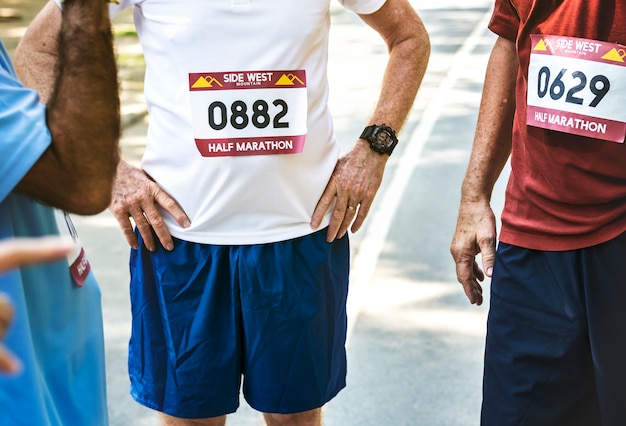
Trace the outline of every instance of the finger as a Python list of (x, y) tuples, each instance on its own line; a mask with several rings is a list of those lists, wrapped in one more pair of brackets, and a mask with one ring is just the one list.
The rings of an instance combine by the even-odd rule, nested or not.
[(487, 277), (491, 277), (493, 273), (493, 267), (494, 265), (496, 252), (495, 247), (495, 238), (491, 238), (483, 241), (479, 241), (479, 245), (481, 253), (482, 264), (482, 268)]
[(356, 208), (353, 204), (349, 206), (347, 197), (337, 197), (332, 212), (327, 234), (327, 241), (330, 242), (334, 241), (337, 237), (342, 237), (349, 226), (353, 217)]
[(190, 220), (184, 211), (176, 201), (164, 191), (159, 188), (156, 192), (154, 197), (156, 204), (160, 206), (172, 216), (180, 226), (184, 228), (188, 228), (191, 224)]
[(460, 259), (455, 258), (457, 280), (463, 287), (465, 293), (470, 303), (479, 305), (482, 304), (482, 288), (477, 280), (477, 270), (481, 277), (482, 276), (482, 272), (478, 266), (473, 256), (464, 256)]
[(18, 359), (13, 356), (3, 345), (0, 345), (0, 372), (13, 374), (18, 373), (21, 369), (21, 364)]
[(483, 272), (476, 261), (474, 261), (473, 264), (473, 271), (474, 275), (478, 281), (483, 281), (485, 277), (484, 273)]
[(0, 294), (0, 338), (2, 338), (6, 332), (10, 325), (14, 314), (12, 305), (8, 298), (4, 294)]
[(134, 231), (133, 225), (129, 216), (127, 212), (122, 214), (118, 212), (111, 208), (111, 212), (116, 219), (123, 234), (126, 240), (130, 247), (134, 249), (138, 249), (138, 240)]
[(354, 221), (352, 224), (351, 231), (352, 233), (356, 233), (360, 229), (368, 215), (371, 206), (371, 202), (366, 202), (364, 201), (360, 203), (358, 208), (358, 212)]
[(58, 237), (53, 237), (27, 238), (22, 238), (0, 241), (0, 271), (4, 271), (10, 269), (31, 264), (52, 261), (64, 257), (74, 248), (75, 244), (71, 237)]
[(327, 234), (326, 238), (327, 242), (331, 242), (335, 240), (337, 237), (339, 230), (340, 227), (343, 220), (343, 216), (339, 218), (336, 218), (336, 214), (334, 209), (332, 216), (331, 214), (331, 219), (327, 230)]
[(152, 226), (142, 212), (139, 214), (133, 214), (133, 219), (135, 223), (137, 231), (141, 234), (142, 239), (145, 246), (149, 251), (156, 251), (156, 242), (155, 240)]
[[(0, 338), (2, 338), (11, 324), (14, 314), (12, 305), (9, 300), (4, 294), (0, 294)], [(20, 363), (16, 358), (1, 345), (0, 346), (0, 372), (15, 373), (20, 370)]]
[(471, 304), (475, 304), (480, 307), (483, 301), (482, 288), (477, 281), (470, 280), (462, 284), (466, 295)]
[(357, 215), (358, 210), (360, 210), (358, 203), (354, 203), (349, 201), (347, 204), (345, 212), (343, 221), (338, 232), (338, 237), (343, 238), (354, 219)]
[(152, 207), (150, 208), (146, 208), (144, 215), (157, 238), (161, 244), (165, 249), (169, 251), (173, 250), (174, 244), (168, 229), (159, 211), (156, 208)]
[(313, 229), (317, 229), (320, 225), (322, 221), (335, 198), (336, 192), (333, 186), (329, 184), (320, 198), (312, 215), (310, 224)]
[(114, 213), (127, 241), (132, 248), (137, 249), (139, 248), (139, 242), (132, 224), (134, 221), (135, 228), (142, 236), (144, 244), (148, 250), (153, 251), (155, 248), (155, 244), (151, 227), (142, 210), (134, 206), (128, 210), (123, 210), (125, 213)]

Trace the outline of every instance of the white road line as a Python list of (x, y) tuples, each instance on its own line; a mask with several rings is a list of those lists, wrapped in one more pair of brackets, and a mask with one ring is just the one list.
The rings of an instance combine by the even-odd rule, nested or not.
[(350, 287), (347, 305), (348, 321), (347, 340), (348, 344), (357, 321), (377, 263), (397, 209), (400, 205), (405, 191), (423, 150), (424, 146), (432, 134), (434, 127), (441, 115), (455, 83), (463, 73), (464, 68), (472, 52), (481, 40), (492, 14), (491, 9), (483, 17), (452, 59), (452, 65), (447, 74), (443, 79), (420, 118), (420, 123), (413, 132), (403, 152), (391, 181), (380, 202), (377, 211), (366, 220), (376, 226), (368, 226), (365, 235), (353, 260), (351, 268)]

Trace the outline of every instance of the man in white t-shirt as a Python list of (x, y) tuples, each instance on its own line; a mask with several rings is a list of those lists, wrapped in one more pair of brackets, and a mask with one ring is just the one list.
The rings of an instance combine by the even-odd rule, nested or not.
[[(382, 179), (384, 167), (397, 142), (396, 133), (403, 126), (425, 71), (431, 46), (422, 22), (407, 0), (340, 0), (343, 6), (356, 13), (383, 38), (389, 49), (389, 58), (379, 100), (371, 100), (375, 107), (352, 150), (340, 158), (328, 104), (327, 66), (330, 19), (330, 0), (260, 0), (184, 1), (122, 0), (111, 12), (131, 7), (146, 61), (145, 94), (151, 119), (141, 169), (121, 162), (111, 207), (131, 247), (131, 294), (133, 321), (129, 353), (130, 393), (139, 403), (160, 411), (163, 424), (219, 425), (238, 407), (240, 387), (250, 406), (264, 413), (268, 424), (321, 424), (321, 408), (346, 385), (346, 305), (349, 265), (348, 227), (355, 233), (363, 224)], [(49, 6), (48, 18), (22, 42), (35, 57), (43, 37), (54, 32), (60, 9)]]

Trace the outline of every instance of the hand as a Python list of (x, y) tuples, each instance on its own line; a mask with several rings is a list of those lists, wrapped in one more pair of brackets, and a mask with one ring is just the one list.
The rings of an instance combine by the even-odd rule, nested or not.
[(71, 252), (75, 244), (71, 237), (41, 237), (37, 238), (20, 238), (0, 241), (0, 272), (26, 265), (54, 260), (61, 258)]
[(334, 201), (334, 205), (327, 233), (327, 241), (331, 243), (334, 239), (343, 237), (352, 223), (351, 232), (356, 232), (360, 229), (370, 209), (377, 191), (382, 181), (384, 167), (389, 156), (379, 154), (373, 151), (365, 141), (359, 140), (353, 149), (346, 155), (339, 159), (324, 192), (319, 200), (311, 219), (311, 227), (318, 228), (324, 216)]
[[(74, 243), (71, 238), (59, 237), (43, 237), (39, 238), (23, 238), (0, 241), (0, 272), (26, 265), (54, 260), (67, 255), (74, 248)], [(13, 309), (9, 300), (4, 294), (0, 294), (0, 339), (2, 339), (12, 320), (13, 316)], [(2, 345), (0, 345), (0, 372), (14, 373), (18, 372), (21, 367), (19, 361)]]
[[(483, 282), (485, 274), (491, 278), (495, 257), (496, 231), (495, 216), (488, 203), (476, 202), (462, 202), (457, 221), (457, 225), (450, 249), (452, 255), (456, 264), (456, 271), (457, 279), (462, 286), (467, 297), (472, 304), (481, 305), (483, 301), (483, 291), (479, 281)], [(483, 271), (478, 265), (475, 258), (479, 253), (481, 253)]]
[(157, 207), (161, 207), (171, 215), (182, 227), (186, 228), (190, 226), (190, 220), (175, 200), (164, 191), (142, 170), (131, 165), (124, 161), (120, 161), (113, 189), (113, 197), (110, 209), (117, 220), (129, 245), (134, 248), (138, 249), (138, 240), (134, 233), (131, 218), (142, 236), (146, 248), (153, 252), (156, 248), (155, 235), (166, 250), (172, 250), (174, 246), (170, 233)]
[[(2, 339), (11, 323), (13, 316), (13, 308), (8, 298), (4, 294), (0, 294), (0, 339)], [(18, 360), (0, 343), (0, 372), (9, 373), (18, 373), (21, 367)]]

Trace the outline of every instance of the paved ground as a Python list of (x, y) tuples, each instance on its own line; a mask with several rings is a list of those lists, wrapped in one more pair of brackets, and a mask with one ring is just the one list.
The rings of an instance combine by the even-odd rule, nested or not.
[[(349, 306), (350, 334), (348, 344), (349, 368), (347, 388), (325, 409), (327, 426), (470, 426), (478, 424), (482, 351), (488, 299), (480, 309), (469, 305), (454, 277), (454, 267), (447, 248), (454, 228), (461, 182), (469, 154), (484, 70), (493, 37), (485, 28), (492, 0), (440, 0), (436, 2), (412, 1), (423, 17), (430, 34), (433, 50), (426, 78), (407, 124), (400, 135), (401, 142), (390, 161), (381, 190), (364, 229), (351, 236), (353, 260)], [(128, 249), (109, 212), (91, 217), (75, 217), (77, 227), (103, 291), (110, 415), (112, 426), (155, 425), (153, 413), (133, 402), (128, 395), (126, 354), (129, 330), (128, 281), (127, 263)], [(330, 62), (331, 108), (335, 116), (336, 132), (343, 150), (348, 149), (360, 132), (376, 97), (386, 53), (381, 41), (354, 16), (333, 4)], [(127, 13), (115, 18), (125, 128), (122, 143), (123, 156), (138, 162), (144, 147), (147, 118), (143, 114), (141, 52), (132, 34), (132, 19)], [(27, 20), (45, 1), (3, 1), (0, 10), (0, 36), (11, 48), (22, 34)], [(242, 408), (228, 420), (234, 426), (260, 425), (262, 420), (242, 401)], [(22, 19), (2, 19), (11, 7), (22, 14)], [(495, 208), (501, 201), (501, 185), (494, 192)]]

